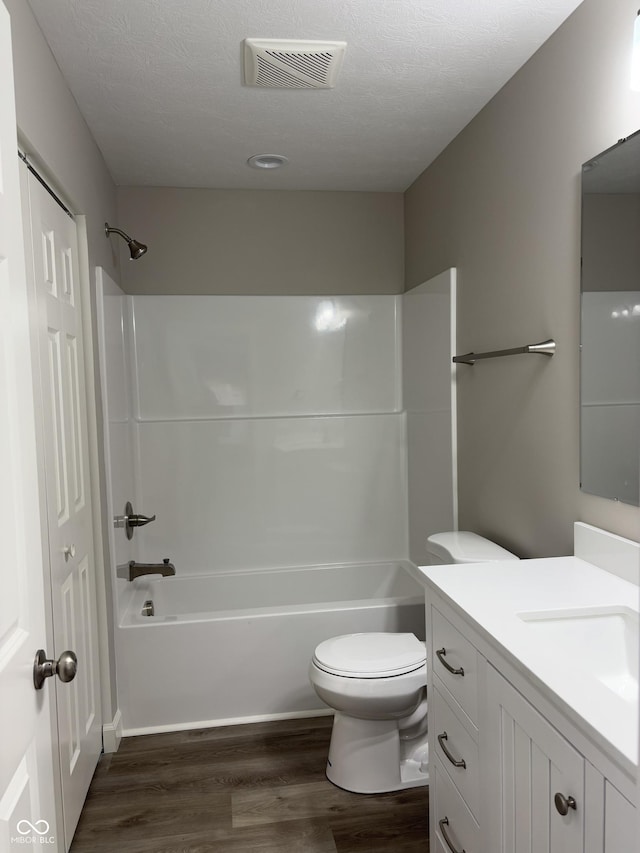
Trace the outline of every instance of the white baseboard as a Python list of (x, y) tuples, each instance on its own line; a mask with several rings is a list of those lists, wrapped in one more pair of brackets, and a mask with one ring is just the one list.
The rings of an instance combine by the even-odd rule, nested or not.
[(206, 728), (274, 721), (280, 720), (297, 719), (333, 715), (335, 710), (324, 707), (319, 709), (304, 711), (223, 719), (208, 720), (184, 723), (179, 723), (126, 729), (122, 730), (122, 736), (126, 737)]
[(123, 729), (121, 713), (118, 707), (111, 723), (104, 724), (102, 728), (103, 740), (103, 749), (105, 753), (114, 753), (118, 750), (123, 734)]

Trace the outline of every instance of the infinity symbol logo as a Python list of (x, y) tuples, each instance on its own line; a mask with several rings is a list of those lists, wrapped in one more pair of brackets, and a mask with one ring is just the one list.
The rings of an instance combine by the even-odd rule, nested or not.
[(25, 835), (27, 835), (31, 832), (35, 832), (37, 834), (42, 836), (47, 834), (49, 831), (49, 823), (44, 819), (37, 821), (34, 825), (28, 820), (24, 819), (19, 821), (16, 828), (18, 833)]

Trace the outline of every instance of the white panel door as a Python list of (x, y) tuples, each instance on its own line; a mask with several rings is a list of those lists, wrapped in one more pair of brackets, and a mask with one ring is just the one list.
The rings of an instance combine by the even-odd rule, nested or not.
[[(584, 853), (584, 759), (538, 712), (531, 704), (492, 667), (487, 667), (487, 688), (488, 706), (486, 738), (489, 753), (496, 758), (486, 783), (497, 793), (491, 799), (492, 807), (489, 821), (496, 832), (492, 846), (497, 853)], [(555, 804), (556, 795), (573, 799), (575, 807), (561, 814)]]
[(94, 553), (91, 508), (77, 236), (76, 224), (30, 173), (28, 183), (34, 282), (38, 320), (38, 343), (41, 377), (42, 435), (44, 446), (51, 585), (55, 654), (67, 649), (75, 650), (78, 660), (78, 671), (73, 683), (56, 685), (61, 780), (62, 784), (65, 841), (70, 844), (101, 749), (101, 733)]
[(41, 691), (35, 691), (32, 672), (35, 653), (40, 648), (47, 648), (45, 632), (45, 606), (32, 382), (27, 297), (19, 193), (17, 146), (9, 15), (0, 1), (0, 483), (0, 540), (3, 544), (0, 571), (0, 850), (7, 851), (48, 843), (47, 850), (55, 850), (57, 835), (54, 799), (55, 785), (52, 758), (50, 680)]

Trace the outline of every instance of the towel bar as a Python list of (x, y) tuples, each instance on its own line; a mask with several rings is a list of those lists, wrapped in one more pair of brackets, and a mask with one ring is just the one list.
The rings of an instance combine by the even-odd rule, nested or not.
[(555, 353), (556, 343), (552, 338), (539, 343), (515, 348), (494, 351), (482, 353), (474, 353), (472, 352), (452, 357), (453, 362), (473, 365), (477, 360), (500, 357), (518, 354), (535, 353), (551, 356)]

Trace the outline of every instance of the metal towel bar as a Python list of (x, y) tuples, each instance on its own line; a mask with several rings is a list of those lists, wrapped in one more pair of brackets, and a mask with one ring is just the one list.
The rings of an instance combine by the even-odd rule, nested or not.
[(475, 353), (471, 352), (453, 357), (453, 362), (473, 365), (477, 360), (529, 353), (537, 353), (549, 356), (553, 356), (556, 349), (556, 344), (553, 339), (549, 339), (542, 342), (521, 347), (514, 348), (481, 353)]

